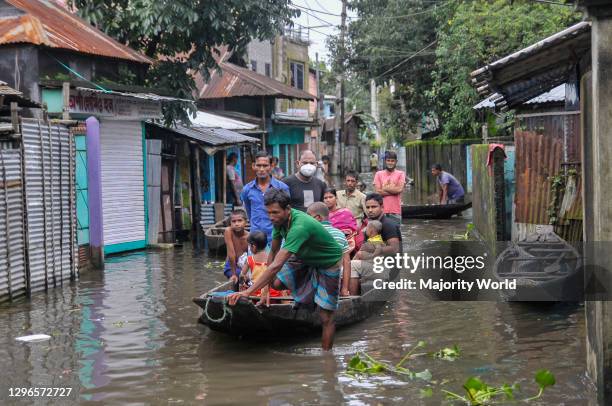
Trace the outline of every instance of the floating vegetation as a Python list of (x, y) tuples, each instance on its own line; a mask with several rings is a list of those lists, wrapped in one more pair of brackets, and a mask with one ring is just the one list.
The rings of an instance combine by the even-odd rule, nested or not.
[[(521, 390), (518, 384), (509, 385), (505, 384), (498, 387), (490, 386), (477, 377), (469, 377), (463, 387), (465, 391), (465, 396), (460, 395), (446, 390), (441, 391), (447, 394), (447, 399), (453, 401), (460, 401), (468, 405), (475, 406), (481, 406), (501, 403), (502, 401), (512, 401), (517, 400), (515, 397), (515, 392)], [(555, 377), (549, 370), (540, 370), (536, 372), (534, 379), (539, 387), (539, 391), (535, 396), (519, 400), (527, 402), (540, 398), (546, 388), (555, 384)]]
[(443, 348), (436, 352), (429, 354), (434, 358), (436, 358), (449, 361), (453, 361), (460, 356), (460, 351), (459, 346), (455, 345), (451, 348)]
[[(521, 390), (518, 384), (504, 384), (497, 387), (488, 385), (478, 377), (469, 377), (463, 386), (465, 394), (461, 395), (447, 390), (441, 389), (450, 402), (461, 402), (471, 406), (481, 406), (497, 404), (504, 402), (519, 400), (525, 402), (533, 401), (540, 398), (546, 388), (555, 385), (555, 377), (550, 371), (542, 369), (535, 373), (534, 379), (539, 387), (538, 393), (534, 396), (517, 400), (515, 394)], [(439, 382), (433, 380), (431, 372), (427, 369), (420, 372), (415, 372), (403, 366), (408, 361), (417, 356), (426, 354), (414, 354), (415, 350), (426, 347), (425, 341), (420, 341), (395, 365), (382, 361), (377, 360), (364, 352), (360, 352), (351, 358), (347, 366), (346, 374), (355, 377), (386, 374), (394, 375), (412, 380), (421, 380), (427, 382), (427, 386), (420, 389), (420, 398), (429, 398), (433, 396), (434, 392), (432, 385), (442, 386), (449, 383), (448, 379), (444, 379)], [(461, 351), (457, 344), (428, 354), (431, 358), (448, 361), (453, 361), (461, 356)]]

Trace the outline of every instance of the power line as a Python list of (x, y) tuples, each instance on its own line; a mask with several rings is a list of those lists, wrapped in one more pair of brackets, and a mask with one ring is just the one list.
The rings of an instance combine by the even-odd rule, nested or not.
[(399, 63), (390, 69), (379, 75), (371, 79), (377, 79), (394, 71), (402, 65), (420, 54), (427, 49), (434, 45), (437, 41), (438, 40), (435, 40), (420, 50), (416, 52)]
[[(411, 17), (427, 13), (436, 10), (438, 6), (444, 6), (448, 4), (448, 1), (444, 1), (446, 2), (435, 3), (435, 5), (425, 10), (409, 14), (400, 15), (396, 16), (376, 16), (368, 17), (368, 19), (397, 19)], [(292, 4), (292, 6), (297, 8), (314, 17), (314, 15), (307, 12), (309, 12), (322, 14), (337, 17), (341, 17), (341, 15), (315, 9), (295, 4)], [(362, 19), (358, 16), (353, 17), (351, 16), (347, 16), (348, 19), (354, 19), (352, 20)]]

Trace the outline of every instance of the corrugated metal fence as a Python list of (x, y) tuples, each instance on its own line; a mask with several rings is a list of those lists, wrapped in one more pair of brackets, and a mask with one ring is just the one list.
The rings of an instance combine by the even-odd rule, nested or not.
[[(62, 285), (65, 281), (77, 277), (76, 246), (75, 165), (75, 149), (73, 138), (65, 126), (32, 119), (21, 119), (21, 148), (0, 150), (4, 159), (0, 160), (0, 175), (6, 176), (0, 196), (4, 201), (0, 203), (0, 229), (7, 230), (0, 242), (0, 281), (0, 301), (26, 293)], [(8, 268), (12, 274), (8, 278)]]
[(0, 235), (4, 236), (0, 241), (0, 301), (26, 293), (27, 286), (26, 263), (25, 250), (25, 234), (23, 210), (25, 199), (22, 180), (22, 164), (21, 151), (17, 149), (0, 149)]
[(75, 175), (75, 145), (66, 126), (50, 124), (34, 119), (22, 119), (22, 129), (25, 176), (28, 260), (30, 279), (30, 290), (35, 291), (62, 284), (66, 280), (76, 276), (76, 238)]
[(515, 222), (526, 224), (549, 224), (551, 219), (549, 211), (551, 204), (551, 178), (560, 175), (567, 176), (572, 173), (566, 180), (568, 184), (563, 188), (563, 195), (555, 197), (563, 203), (557, 215), (558, 219), (555, 223), (555, 231), (569, 241), (580, 241), (582, 237), (581, 151), (580, 136), (580, 113), (573, 111), (542, 114), (522, 115), (517, 117), (517, 126), (515, 130), (516, 158)]

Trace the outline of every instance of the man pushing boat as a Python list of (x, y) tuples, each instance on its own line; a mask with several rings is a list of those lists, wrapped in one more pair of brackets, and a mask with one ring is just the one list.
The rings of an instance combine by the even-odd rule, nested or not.
[(230, 305), (235, 305), (241, 297), (249, 298), (254, 292), (271, 283), (272, 288), (279, 290), (290, 289), (297, 306), (312, 306), (313, 310), (315, 305), (319, 308), (322, 330), (322, 350), (330, 350), (333, 345), (335, 330), (334, 313), (338, 305), (339, 284), (342, 249), (327, 230), (316, 220), (307, 214), (290, 207), (290, 195), (281, 189), (270, 189), (265, 193), (264, 202), (270, 219), (274, 227), (271, 250), (267, 260), (268, 268), (249, 289), (229, 295), (227, 299)]

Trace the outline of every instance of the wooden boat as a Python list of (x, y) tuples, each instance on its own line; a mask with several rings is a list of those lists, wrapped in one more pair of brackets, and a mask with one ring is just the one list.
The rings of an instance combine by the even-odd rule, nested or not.
[(227, 227), (217, 227), (216, 225), (206, 229), (205, 236), (209, 250), (217, 251), (221, 249), (225, 248), (224, 232)]
[[(227, 305), (223, 296), (214, 296), (215, 292), (224, 292), (232, 289), (232, 282), (227, 282), (193, 300), (203, 311), (199, 321), (214, 330), (232, 335), (245, 337), (254, 336), (261, 337), (272, 336), (276, 337), (281, 336), (307, 334), (320, 330), (321, 324), (318, 312), (310, 308), (295, 307), (292, 298), (288, 297), (280, 303), (273, 303), (268, 307), (259, 307), (254, 304), (258, 298), (254, 297), (248, 299), (243, 298), (234, 306)], [(335, 316), (336, 328), (347, 326), (362, 321), (380, 309), (390, 297), (391, 292), (372, 289), (360, 296), (341, 297)], [(397, 272), (393, 272), (393, 278), (397, 277)]]
[(494, 265), (494, 277), (498, 282), (511, 281), (516, 281), (516, 289), (503, 289), (502, 296), (509, 301), (524, 301), (528, 302), (541, 301), (578, 301), (583, 299), (583, 275), (581, 270), (582, 260), (577, 250), (554, 233), (532, 236), (525, 241), (514, 243), (500, 254)]
[[(215, 251), (219, 251), (225, 249), (224, 231), (230, 224), (230, 220), (229, 216), (209, 227), (205, 229), (205, 236), (208, 246), (209, 250)], [(246, 230), (249, 231), (249, 223), (247, 222)]]
[(407, 219), (447, 219), (464, 211), (472, 207), (471, 201), (466, 203), (461, 203), (441, 205), (439, 204), (417, 205), (402, 205), (402, 218)]

